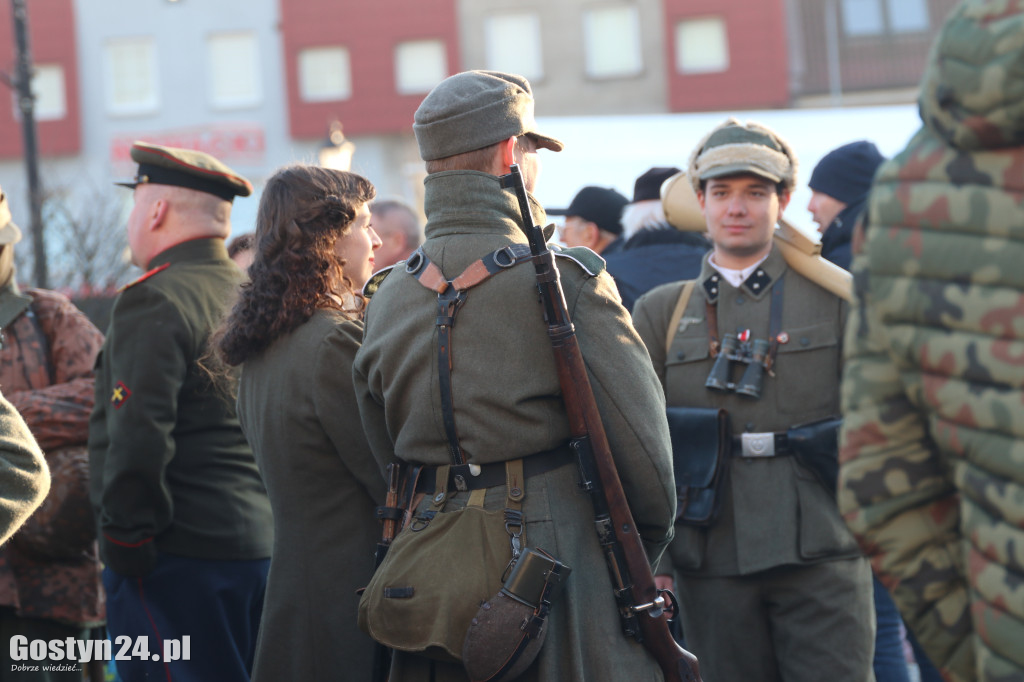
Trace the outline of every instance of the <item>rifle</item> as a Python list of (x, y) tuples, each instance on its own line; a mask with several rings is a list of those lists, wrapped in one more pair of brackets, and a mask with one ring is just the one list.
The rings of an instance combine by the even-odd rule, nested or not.
[[(382, 522), (382, 536), (377, 545), (375, 556), (375, 569), (380, 567), (397, 532), (398, 520), (404, 512), (399, 506), (401, 467), (396, 461), (387, 466), (387, 473), (388, 485), (384, 507), (378, 507), (376, 511)], [(386, 646), (375, 642), (373, 669), (372, 678), (373, 682), (386, 682), (390, 671), (392, 651)]]
[(614, 462), (565, 300), (553, 254), (547, 247), (541, 226), (534, 224), (525, 185), (517, 164), (511, 164), (509, 175), (501, 176), (502, 187), (515, 189), (522, 218), (522, 228), (528, 238), (540, 293), (572, 435), (571, 445), (578, 459), (582, 487), (590, 493), (595, 511), (595, 526), (608, 566), (624, 634), (642, 643), (657, 660), (667, 682), (701, 682), (697, 660), (691, 653), (680, 647), (671, 634), (665, 611), (666, 601), (655, 585), (652, 571), (638, 533)]

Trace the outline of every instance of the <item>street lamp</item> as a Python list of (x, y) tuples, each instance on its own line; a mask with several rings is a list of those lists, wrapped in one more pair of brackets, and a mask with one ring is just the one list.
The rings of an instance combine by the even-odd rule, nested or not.
[(326, 140), (320, 147), (318, 151), (319, 164), (323, 167), (338, 170), (346, 171), (350, 170), (356, 145), (346, 138), (342, 130), (342, 125), (340, 121), (335, 120), (330, 125), (328, 136)]

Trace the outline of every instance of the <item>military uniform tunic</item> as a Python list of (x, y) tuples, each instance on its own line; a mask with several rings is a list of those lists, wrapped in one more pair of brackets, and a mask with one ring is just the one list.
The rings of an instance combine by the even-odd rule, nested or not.
[[(451, 348), (454, 413), (460, 441), (470, 463), (483, 464), (507, 461), (558, 447), (568, 441), (570, 433), (531, 264), (515, 266), (470, 289), (452, 328)], [(649, 556), (657, 559), (670, 538), (675, 501), (663, 397), (647, 357), (607, 274), (592, 275), (573, 263), (558, 258), (566, 298), (627, 497)], [(547, 550), (574, 569), (549, 621), (549, 637), (522, 680), (661, 680), (657, 664), (640, 645), (622, 635), (607, 572), (594, 529), (592, 501), (577, 486), (576, 466), (569, 465), (525, 479), (526, 544)], [(440, 466), (450, 462), (437, 383), (437, 297), (398, 266), (384, 281), (367, 308), (364, 343), (356, 357), (354, 372), (360, 409), (374, 455), (382, 465), (396, 456), (406, 461)], [(425, 254), (451, 279), (476, 260), (503, 246), (524, 242), (515, 195), (502, 189), (496, 177), (470, 170), (430, 174), (425, 181), (427, 216)], [(397, 655), (392, 680), (430, 680), (430, 662), (417, 656)], [(465, 671), (457, 664), (436, 664), (437, 680), (467, 680)], [(503, 486), (489, 490), (485, 507), (501, 509), (506, 498)], [(468, 493), (454, 495), (453, 504), (464, 504)]]
[(124, 574), (145, 573), (155, 565), (157, 550), (187, 557), (223, 560), (269, 558), (272, 541), (270, 506), (254, 460), (238, 422), (232, 399), (211, 385), (210, 375), (197, 363), (205, 355), (208, 332), (218, 323), (242, 278), (220, 239), (196, 239), (174, 246), (153, 258), (154, 271), (121, 292), (114, 304), (109, 331), (97, 363), (96, 401), (89, 432), (92, 501), (99, 521), (101, 557), (108, 566)]
[[(671, 283), (655, 289), (637, 301), (633, 321), (650, 354), (670, 406), (723, 408), (729, 412), (733, 434), (775, 432), (836, 416), (839, 411), (840, 348), (846, 309), (845, 302), (789, 269), (776, 246), (739, 288), (733, 287), (706, 259), (670, 347), (666, 353), (668, 325), (684, 283)], [(722, 497), (718, 519), (707, 529), (679, 523), (668, 555), (681, 577), (677, 585), (683, 599), (686, 636), (709, 679), (725, 679), (724, 659), (737, 657), (721, 644), (728, 639), (752, 639), (755, 635), (734, 623), (713, 624), (726, 619), (703, 612), (687, 612), (687, 597), (692, 593), (711, 594), (710, 586), (719, 582), (695, 579), (751, 577), (755, 581), (767, 575), (775, 582), (785, 570), (846, 559), (858, 564), (856, 581), (863, 584), (863, 594), (853, 589), (850, 604), (835, 606), (873, 623), (870, 574), (854, 540), (838, 514), (835, 501), (813, 473), (790, 456), (748, 458), (731, 457), (719, 493)], [(773, 377), (765, 373), (759, 399), (704, 388), (714, 362), (709, 351), (707, 304), (716, 306), (719, 338), (749, 330), (751, 339), (769, 339), (774, 287), (782, 284), (780, 337)], [(832, 669), (834, 679), (867, 679), (871, 668), (872, 629), (867, 621), (860, 630), (855, 623), (835, 624), (829, 639), (865, 640), (840, 645), (863, 659), (844, 670)], [(805, 626), (807, 640), (820, 641), (829, 624), (823, 621)], [(785, 661), (778, 662), (784, 679), (801, 679), (785, 672)], [(805, 670), (803, 679), (813, 679), (821, 670)], [(812, 584), (806, 572), (798, 579)], [(659, 572), (670, 573), (664, 562)]]

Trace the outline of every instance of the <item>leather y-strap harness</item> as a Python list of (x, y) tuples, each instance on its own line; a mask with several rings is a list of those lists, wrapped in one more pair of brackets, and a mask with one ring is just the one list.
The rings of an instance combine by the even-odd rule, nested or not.
[(451, 331), (458, 311), (466, 300), (467, 290), (506, 270), (531, 259), (530, 247), (525, 244), (513, 244), (497, 250), (472, 263), (459, 275), (451, 280), (446, 279), (440, 268), (428, 259), (420, 247), (407, 260), (405, 268), (423, 286), (437, 293), (438, 305), (436, 323), (438, 330), (438, 365), (443, 421), (449, 445), (449, 451), (453, 465), (465, 465), (466, 459), (460, 444), (455, 422), (452, 385), (452, 366)]
[[(784, 289), (784, 277), (780, 276), (772, 284), (769, 318), (769, 337), (770, 345), (767, 357), (768, 361), (766, 368), (770, 372), (778, 351), (779, 337), (782, 330), (783, 297)], [(717, 290), (712, 298), (705, 300), (705, 305), (708, 333), (709, 354), (711, 358), (716, 358), (721, 348), (721, 343), (718, 333), (718, 324), (717, 309), (718, 299)]]

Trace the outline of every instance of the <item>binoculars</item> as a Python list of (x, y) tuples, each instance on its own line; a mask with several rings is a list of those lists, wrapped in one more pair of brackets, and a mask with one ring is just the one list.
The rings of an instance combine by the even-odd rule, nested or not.
[[(726, 334), (723, 339), (719, 353), (716, 358), (705, 384), (706, 388), (724, 392), (733, 392), (754, 399), (759, 399), (763, 384), (764, 371), (767, 367), (769, 344), (768, 340), (758, 339), (752, 341), (742, 340), (735, 334)], [(730, 380), (734, 365), (746, 365), (739, 383)]]

